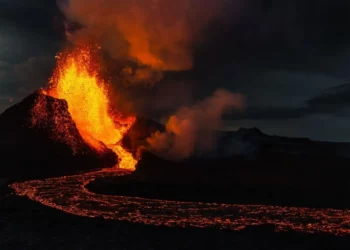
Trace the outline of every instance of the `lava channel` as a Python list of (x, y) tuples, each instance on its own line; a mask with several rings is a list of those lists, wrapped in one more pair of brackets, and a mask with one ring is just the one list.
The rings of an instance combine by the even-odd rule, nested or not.
[(131, 174), (131, 171), (120, 169), (105, 170), (78, 175), (14, 183), (10, 185), (18, 196), (26, 196), (30, 199), (74, 215), (90, 217), (101, 217), (105, 219), (157, 225), (206, 228), (211, 227), (239, 231), (249, 226), (254, 226), (268, 224), (274, 225), (276, 231), (294, 231), (310, 233), (327, 233), (341, 236), (350, 235), (350, 210), (345, 210), (326, 208), (322, 209), (260, 205), (243, 205), (173, 201), (133, 197), (104, 195), (92, 193), (86, 189), (86, 185), (98, 177), (107, 176), (121, 176)]

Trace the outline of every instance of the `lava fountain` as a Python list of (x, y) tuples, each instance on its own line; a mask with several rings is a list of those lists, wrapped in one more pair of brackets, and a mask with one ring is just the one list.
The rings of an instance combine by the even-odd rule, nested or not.
[(119, 112), (113, 111), (110, 108), (107, 85), (99, 75), (100, 67), (97, 58), (98, 48), (93, 46), (80, 46), (72, 50), (61, 53), (56, 56), (57, 62), (56, 68), (50, 80), (48, 89), (46, 94), (59, 99), (67, 100), (69, 113), (76, 124), (78, 131), (86, 142), (100, 153), (103, 149), (101, 142), (116, 153), (120, 160), (119, 167), (125, 169), (134, 170), (137, 161), (130, 152), (123, 148), (121, 141), (126, 132), (128, 131), (137, 118), (132, 116), (127, 117), (123, 117)]

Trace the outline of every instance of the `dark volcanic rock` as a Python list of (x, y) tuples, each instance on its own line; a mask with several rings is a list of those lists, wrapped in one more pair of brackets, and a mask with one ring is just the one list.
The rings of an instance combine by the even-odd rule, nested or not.
[(87, 185), (87, 189), (95, 193), (111, 195), (129, 196), (171, 200), (243, 204), (259, 204), (287, 206), (349, 208), (350, 202), (348, 198), (350, 193), (350, 185), (347, 179), (349, 175), (348, 168), (350, 161), (345, 159), (327, 158), (317, 159), (310, 157), (295, 157), (291, 155), (273, 155), (269, 157), (263, 157), (254, 161), (248, 160), (241, 157), (233, 157), (229, 159), (193, 159), (180, 162), (165, 160), (151, 153), (144, 151), (136, 167), (136, 171), (131, 176), (106, 177), (98, 178)]
[(22, 177), (24, 178), (66, 174), (89, 169), (114, 166), (117, 162), (116, 156), (113, 152), (106, 148), (105, 153), (99, 153), (87, 145), (79, 133), (68, 111), (68, 106), (66, 101), (57, 99), (40, 93), (34, 93), (29, 96), (19, 103), (11, 107), (0, 115), (0, 143), (1, 175), (9, 177)]
[(255, 127), (253, 128), (248, 129), (246, 128), (240, 128), (237, 132), (240, 134), (251, 136), (257, 136), (266, 137), (267, 135), (265, 134), (259, 129)]

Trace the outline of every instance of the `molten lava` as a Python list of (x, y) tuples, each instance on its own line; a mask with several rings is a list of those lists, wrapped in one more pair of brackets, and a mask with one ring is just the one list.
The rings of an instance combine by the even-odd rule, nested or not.
[(50, 87), (47, 94), (53, 97), (66, 100), (68, 104), (68, 109), (81, 135), (86, 142), (98, 151), (103, 150), (103, 143), (117, 154), (120, 160), (119, 167), (125, 169), (134, 170), (137, 162), (133, 155), (124, 149), (121, 143), (123, 137), (135, 121), (135, 117), (124, 117), (120, 114), (111, 112), (109, 102), (106, 84), (99, 76), (99, 63), (95, 60), (96, 48), (89, 46), (80, 46), (72, 51), (61, 54), (57, 56), (57, 67), (50, 81)]
[(95, 194), (86, 189), (86, 185), (97, 178), (109, 176), (124, 176), (130, 174), (130, 171), (121, 170), (111, 171), (104, 170), (95, 172), (78, 175), (14, 183), (9, 186), (20, 196), (26, 196), (30, 199), (74, 215), (100, 218), (159, 226), (182, 227), (217, 228), (238, 231), (250, 226), (274, 225), (275, 231), (280, 232), (293, 230), (299, 232), (315, 234), (330, 234), (340, 236), (350, 236), (350, 209), (290, 207), (281, 206), (261, 205), (228, 204), (174, 201), (133, 197)]

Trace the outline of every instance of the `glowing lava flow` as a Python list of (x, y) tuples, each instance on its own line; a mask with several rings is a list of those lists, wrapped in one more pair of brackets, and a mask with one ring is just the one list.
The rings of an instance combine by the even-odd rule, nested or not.
[(106, 84), (99, 78), (98, 73), (99, 65), (94, 56), (96, 52), (93, 47), (87, 46), (81, 46), (68, 53), (63, 53), (57, 57), (57, 66), (53, 76), (50, 82), (50, 88), (47, 94), (53, 97), (66, 100), (68, 104), (68, 109), (83, 139), (90, 145), (99, 151), (104, 150), (100, 142), (102, 142), (117, 154), (120, 160), (119, 167), (125, 169), (134, 170), (137, 162), (133, 155), (124, 149), (120, 143), (124, 135), (134, 123), (136, 117), (128, 117), (124, 118), (119, 114), (112, 114), (109, 107), (109, 102)]
[(270, 224), (274, 226), (276, 231), (294, 231), (310, 233), (327, 233), (335, 235), (350, 236), (350, 210), (346, 209), (342, 210), (329, 208), (319, 209), (296, 207), (289, 207), (262, 205), (245, 205), (173, 201), (122, 196), (102, 195), (89, 192), (84, 186), (98, 177), (113, 176), (121, 176), (130, 174), (130, 171), (121, 170), (111, 171), (104, 170), (80, 175), (29, 181), (11, 184), (10, 187), (14, 189), (17, 195), (24, 196), (48, 206), (76, 215), (91, 217), (101, 217), (105, 219), (118, 220), (155, 225), (160, 225), (184, 227), (198, 227), (202, 228), (211, 227), (233, 230), (241, 230), (249, 226)]

